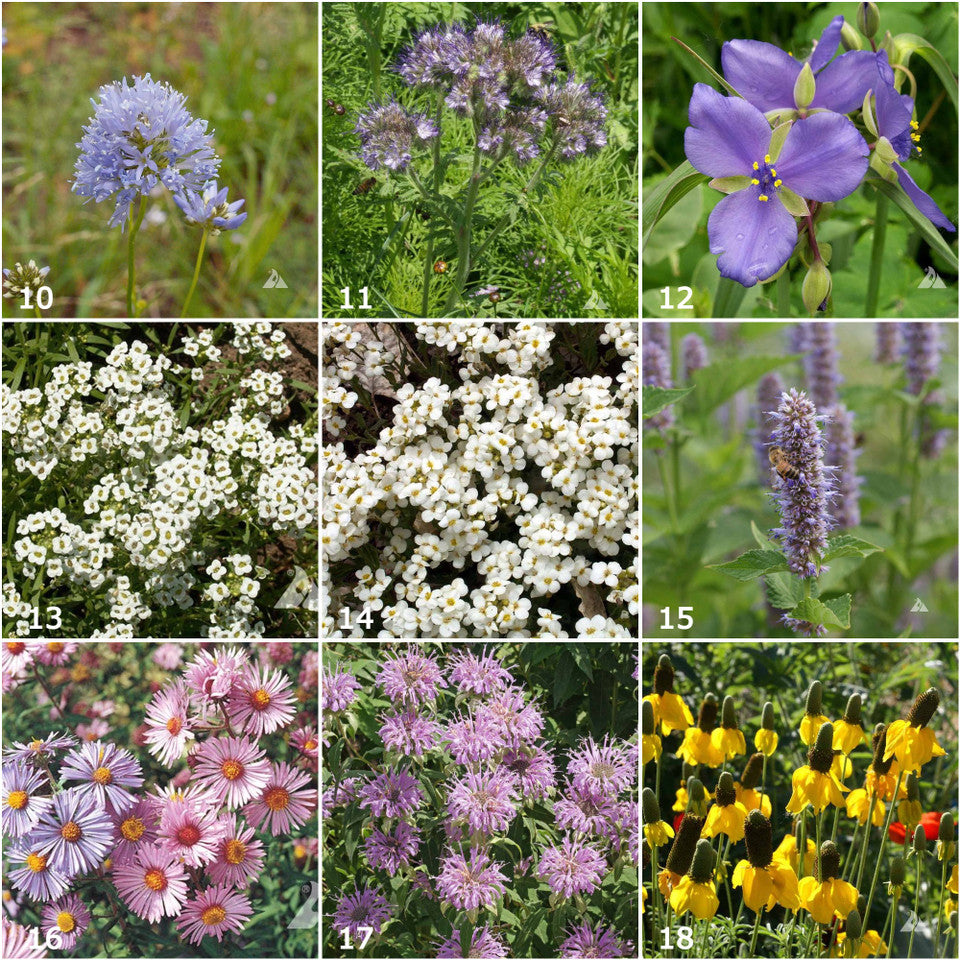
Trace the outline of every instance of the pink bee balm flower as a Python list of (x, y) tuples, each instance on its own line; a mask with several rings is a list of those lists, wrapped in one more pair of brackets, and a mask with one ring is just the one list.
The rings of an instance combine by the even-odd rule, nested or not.
[(178, 681), (169, 688), (156, 693), (146, 711), (146, 717), (148, 730), (144, 737), (150, 753), (156, 756), (166, 766), (171, 766), (181, 757), (188, 740), (192, 740), (194, 736), (188, 711), (189, 701), (184, 681)]
[(244, 807), (243, 811), (252, 826), (269, 828), (273, 837), (290, 832), (291, 828), (305, 823), (316, 803), (316, 788), (301, 789), (310, 784), (310, 776), (282, 762), (271, 765), (271, 774), (259, 797)]
[(468, 861), (461, 852), (449, 853), (441, 862), (441, 870), (436, 882), (437, 889), (445, 902), (449, 902), (459, 909), (472, 910), (481, 906), (490, 907), (503, 895), (505, 888), (505, 878), (500, 869), (501, 863), (491, 860), (484, 851), (473, 848)]
[(172, 853), (157, 844), (140, 850), (132, 863), (116, 865), (113, 870), (113, 882), (123, 900), (134, 913), (152, 923), (158, 922), (162, 916), (178, 916), (187, 897), (186, 869)]
[(263, 846), (259, 840), (254, 839), (255, 831), (241, 822), (235, 814), (228, 814), (220, 817), (220, 824), (223, 832), (217, 848), (215, 859), (207, 865), (207, 872), (215, 883), (238, 887), (246, 886), (248, 880), (254, 880), (261, 872), (263, 865)]
[(245, 670), (233, 688), (227, 703), (227, 711), (232, 725), (242, 731), (259, 737), (289, 724), (294, 718), (293, 700), (290, 681), (279, 671), (262, 666), (252, 665)]
[(232, 810), (252, 800), (266, 787), (270, 777), (270, 765), (265, 755), (251, 738), (218, 738), (205, 741), (197, 753), (196, 780)]
[(225, 931), (241, 931), (245, 922), (252, 914), (252, 909), (248, 900), (245, 896), (233, 891), (227, 884), (220, 884), (200, 892), (195, 899), (187, 903), (178, 920), (177, 927), (183, 937), (192, 943), (197, 944), (207, 935), (215, 936), (221, 942)]

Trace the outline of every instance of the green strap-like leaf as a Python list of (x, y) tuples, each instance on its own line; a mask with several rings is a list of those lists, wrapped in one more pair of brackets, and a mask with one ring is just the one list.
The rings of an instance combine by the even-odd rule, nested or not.
[(894, 37), (897, 49), (906, 53), (906, 57), (903, 62), (905, 67), (909, 59), (909, 55), (915, 53), (927, 61), (936, 73), (953, 104), (956, 112), (958, 108), (958, 83), (945, 59), (938, 49), (925, 39), (915, 34), (905, 33)]
[(709, 178), (695, 170), (689, 162), (685, 160), (670, 174), (656, 185), (643, 200), (643, 242), (645, 246), (654, 227), (678, 201), (700, 184), (707, 182)]

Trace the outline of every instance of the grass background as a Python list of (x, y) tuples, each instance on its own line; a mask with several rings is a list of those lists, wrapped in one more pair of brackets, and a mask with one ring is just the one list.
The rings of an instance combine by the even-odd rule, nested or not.
[[(2, 10), (7, 42), (3, 54), (3, 265), (32, 260), (52, 268), (47, 278), (55, 297), (49, 317), (122, 317), (126, 315), (126, 235), (107, 225), (114, 203), (86, 202), (70, 190), (80, 142), (100, 86), (149, 72), (155, 80), (165, 80), (187, 97), (186, 109), (207, 121), (221, 162), (220, 185), (229, 187), (229, 200), (244, 197), (248, 218), (240, 228), (208, 241), (191, 317), (299, 317), (316, 315), (317, 263), (317, 11), (313, 3), (6, 3)], [(163, 223), (151, 223), (149, 212), (137, 238), (137, 291), (147, 302), (145, 317), (179, 316), (192, 276), (201, 232), (188, 227), (168, 190), (148, 208), (164, 215)], [(278, 269), (288, 289), (262, 289), (271, 269)], [(3, 316), (24, 318), (18, 301), (3, 300)]]
[[(403, 211), (379, 195), (388, 170), (370, 171), (358, 157), (359, 139), (352, 130), (368, 102), (393, 95), (407, 107), (424, 110), (429, 98), (408, 88), (393, 69), (399, 55), (423, 29), (438, 24), (500, 18), (514, 37), (537, 25), (557, 46), (559, 74), (574, 73), (605, 95), (608, 145), (592, 156), (549, 166), (561, 174), (514, 224), (502, 232), (471, 271), (466, 290), (498, 284), (504, 296), (497, 315), (533, 317), (636, 317), (638, 305), (638, 167), (638, 21), (634, 3), (388, 3), (379, 38), (367, 35), (359, 16), (370, 17), (379, 4), (322, 3), (323, 97), (345, 107), (342, 115), (324, 105), (322, 126), (323, 230), (323, 317), (402, 317), (421, 314), (422, 256), (429, 225), (414, 215), (401, 244), (391, 231)], [(489, 222), (474, 233), (478, 245), (506, 209), (495, 184), (502, 177), (518, 192), (535, 169), (535, 162), (521, 168), (505, 162), (491, 182), (481, 189), (476, 223)], [(444, 193), (461, 195), (470, 171), (470, 126), (444, 108), (442, 150), (466, 154), (449, 169)], [(432, 282), (430, 316), (440, 316), (454, 273), (452, 269)], [(582, 285), (578, 294), (557, 298), (548, 294), (553, 279), (566, 271)], [(449, 229), (439, 229), (433, 255), (449, 261), (456, 251)], [(525, 250), (542, 250), (546, 266), (524, 268), (519, 259)], [(354, 195), (354, 190), (374, 173), (381, 182), (363, 195)], [(583, 311), (590, 293), (596, 293), (608, 309)], [(360, 288), (367, 286), (372, 310), (359, 310)], [(353, 309), (344, 309), (342, 287), (350, 286)], [(415, 164), (422, 179), (431, 165), (426, 157)]]

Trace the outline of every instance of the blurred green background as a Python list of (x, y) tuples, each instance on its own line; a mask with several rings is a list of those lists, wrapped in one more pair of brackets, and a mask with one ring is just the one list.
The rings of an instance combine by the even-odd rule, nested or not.
[[(248, 218), (239, 229), (208, 240), (199, 282), (189, 310), (192, 317), (296, 317), (317, 315), (317, 9), (314, 3), (7, 3), (2, 7), (6, 43), (3, 54), (3, 267), (30, 260), (52, 267), (47, 279), (55, 297), (49, 317), (114, 317), (126, 315), (126, 235), (108, 225), (114, 202), (90, 203), (70, 191), (78, 147), (100, 86), (149, 72), (155, 80), (166, 81), (187, 97), (186, 110), (207, 121), (221, 164), (219, 185), (229, 187), (229, 201), (243, 197)], [(201, 232), (187, 226), (169, 191), (151, 202), (137, 241), (137, 295), (146, 300), (145, 317), (179, 316), (193, 273)], [(3, 299), (3, 316), (23, 318), (19, 301)], [(288, 288), (262, 288), (273, 270), (278, 271)]]
[[(709, 73), (671, 38), (676, 36), (720, 73), (722, 43), (739, 38), (769, 42), (803, 59), (826, 27), (837, 14), (856, 26), (857, 3), (837, 3), (645, 3), (642, 8), (643, 64), (643, 184), (646, 192), (684, 161), (684, 130), (688, 124), (688, 106), (695, 82), (718, 86)], [(723, 194), (701, 185), (680, 201), (654, 229), (644, 249), (643, 316), (682, 319), (713, 316), (719, 278), (715, 255), (710, 254), (706, 221)], [(953, 317), (957, 316), (957, 271), (925, 242), (897, 208), (890, 206), (877, 313), (880, 317)], [(929, 192), (951, 222), (957, 222), (957, 110), (933, 68), (917, 54), (907, 64), (918, 85), (916, 113), (922, 129), (923, 160), (912, 160), (906, 167), (921, 188)], [(837, 205), (832, 219), (818, 226), (817, 239), (833, 244), (834, 316), (862, 317), (870, 262), (876, 194), (872, 186), (863, 186)], [(935, 45), (956, 77), (958, 69), (958, 5), (954, 3), (880, 3), (880, 40), (888, 29), (892, 34), (915, 33)], [(775, 285), (756, 285), (747, 291), (736, 317), (808, 316), (801, 300), (802, 268), (793, 267), (789, 313), (778, 306)], [(672, 286), (669, 302), (675, 307), (683, 298), (678, 285), (691, 286), (690, 312), (678, 317), (675, 309), (664, 309), (661, 288)], [(931, 266), (945, 283), (945, 288), (917, 288)], [(945, 234), (948, 243), (955, 243), (956, 233)], [(901, 92), (910, 92), (906, 81)]]

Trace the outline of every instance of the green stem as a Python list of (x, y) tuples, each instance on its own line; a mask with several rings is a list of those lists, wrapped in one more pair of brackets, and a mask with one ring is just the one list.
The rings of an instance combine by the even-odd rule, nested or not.
[(896, 932), (895, 924), (896, 920), (899, 897), (897, 893), (891, 895), (890, 914), (890, 929), (886, 956), (890, 958), (892, 954), (893, 943)]
[(943, 909), (944, 891), (946, 886), (947, 870), (947, 859), (945, 856), (942, 862), (942, 872), (939, 901), (937, 917), (937, 931), (934, 952), (934, 957), (938, 956), (941, 933), (943, 924)]
[[(421, 315), (427, 318), (429, 309), (429, 294), (433, 273), (434, 230), (428, 224), (428, 236), (425, 257), (423, 280), (423, 288), (421, 302)], [(433, 184), (434, 194), (439, 193), (440, 159), (440, 134), (433, 138), (432, 150), (433, 156)], [(437, 102), (436, 118), (435, 122), (438, 130), (440, 130), (442, 103), (438, 93)]]
[(776, 281), (778, 317), (786, 318), (790, 317), (790, 278), (788, 269), (784, 269)]
[(806, 828), (805, 807), (800, 813), (800, 826), (797, 833), (798, 839), (797, 849), (798, 851), (798, 879), (802, 879), (805, 875), (806, 839)]
[(872, 794), (864, 829), (864, 834), (863, 841), (860, 853), (859, 864), (854, 885), (859, 892), (861, 885), (865, 866), (870, 834), (873, 822), (873, 814), (877, 800), (876, 791)]
[(461, 218), (455, 229), (455, 237), (457, 245), (457, 270), (453, 287), (448, 298), (445, 312), (452, 310), (459, 300), (468, 277), (470, 268), (470, 244), (472, 232), (472, 217), (481, 178), (480, 174), (481, 156), (478, 140), (478, 134), (475, 121), (474, 128), (475, 143), (472, 169)]
[(679, 521), (675, 497), (676, 495), (672, 482), (668, 482), (663, 457), (657, 453), (655, 455), (667, 504), (673, 530), (677, 535), (679, 532)]
[[(896, 805), (903, 776), (902, 769), (898, 774), (896, 784), (882, 831), (880, 839), (880, 848), (877, 854), (876, 864), (863, 918), (864, 928), (869, 929), (869, 917), (874, 895), (876, 889), (886, 841)], [(869, 820), (866, 828), (869, 833)]]
[(753, 929), (748, 956), (752, 957), (756, 957), (756, 947), (763, 909), (761, 905), (761, 909), (757, 912)]
[(873, 240), (864, 310), (864, 316), (871, 319), (876, 316), (880, 279), (881, 275), (887, 223), (887, 214), (889, 201), (884, 193), (877, 191)]
[(209, 226), (205, 226), (202, 236), (196, 261), (192, 282), (183, 307), (181, 318), (186, 317), (188, 309), (198, 281), (201, 264), (207, 238), (209, 234)]
[(134, 203), (131, 201), (128, 219), (128, 268), (127, 291), (127, 311), (130, 318), (135, 317), (134, 304), (135, 270), (135, 240), (146, 210), (146, 199), (142, 195), (139, 200), (139, 210), (135, 219), (134, 214)]
[[(908, 958), (912, 957), (912, 948), (916, 929), (919, 923), (919, 902), (920, 884), (921, 862), (921, 854), (917, 851), (917, 868), (915, 898), (914, 913), (914, 921), (909, 940), (907, 956)], [(921, 824), (915, 829), (923, 829)]]

